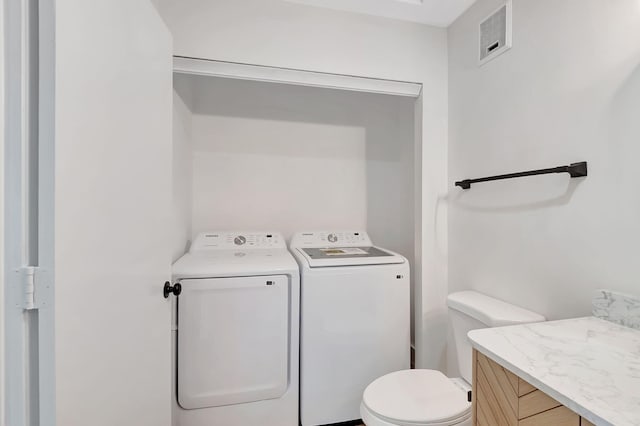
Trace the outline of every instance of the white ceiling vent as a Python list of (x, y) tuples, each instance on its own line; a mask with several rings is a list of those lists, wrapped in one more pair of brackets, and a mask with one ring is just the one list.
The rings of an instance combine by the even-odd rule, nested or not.
[(479, 54), (479, 64), (482, 65), (498, 56), (512, 47), (512, 1), (508, 0), (506, 3), (480, 23), (479, 30), (480, 49)]

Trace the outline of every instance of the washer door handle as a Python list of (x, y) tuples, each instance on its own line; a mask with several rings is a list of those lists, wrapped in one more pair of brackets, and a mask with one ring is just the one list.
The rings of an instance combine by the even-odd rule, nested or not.
[(177, 296), (181, 294), (182, 287), (180, 283), (176, 283), (172, 287), (170, 282), (166, 281), (163, 288), (163, 294), (164, 298), (168, 298), (170, 294)]

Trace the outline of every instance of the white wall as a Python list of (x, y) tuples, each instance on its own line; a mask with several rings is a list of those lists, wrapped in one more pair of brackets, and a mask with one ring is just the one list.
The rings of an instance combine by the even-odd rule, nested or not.
[(188, 79), (182, 76), (174, 75), (173, 83), (174, 87), (173, 100), (173, 139), (172, 174), (172, 261), (176, 260), (184, 254), (191, 240), (192, 230), (192, 205), (193, 201), (192, 190), (192, 113), (190, 106), (193, 102), (192, 88)]
[(174, 51), (176, 55), (344, 74), (418, 82), (423, 84), (421, 124), (423, 131), (416, 161), (417, 180), (423, 189), (418, 195), (415, 212), (418, 265), (414, 275), (422, 285), (417, 287), (419, 308), (417, 313), (418, 333), (417, 349), (419, 366), (444, 367), (446, 312), (444, 308), (447, 275), (446, 248), (446, 204), (437, 201), (447, 191), (447, 43), (445, 30), (412, 23), (322, 9), (274, 0), (220, 1), (195, 0), (181, 1), (161, 0), (159, 7), (174, 37)]
[[(477, 24), (500, 4), (500, 0), (480, 0), (449, 28), (450, 149), (449, 154), (449, 274), (451, 291), (472, 288), (539, 312), (552, 319), (589, 315), (592, 289), (603, 287), (639, 294), (637, 269), (640, 205), (640, 168), (636, 167), (640, 152), (640, 2), (636, 0), (513, 0), (513, 49), (481, 68), (477, 67)], [(557, 175), (474, 185), (468, 192), (453, 187), (454, 180), (560, 165), (583, 160), (589, 161), (589, 176), (583, 180)]]
[(352, 103), (342, 92), (293, 86), (204, 77), (198, 80), (195, 99), (193, 176), (194, 192), (193, 227), (195, 232), (217, 229), (272, 229), (282, 231), (288, 239), (296, 231), (332, 228), (349, 229), (366, 227), (366, 129), (358, 118), (359, 108), (343, 104)]
[(283, 231), (288, 238), (294, 232), (307, 229), (342, 229), (365, 228), (370, 224), (369, 217), (385, 216), (382, 206), (393, 205), (402, 217), (396, 219), (402, 238), (413, 242), (412, 224), (413, 202), (413, 99), (379, 95), (205, 77), (196, 79), (193, 125), (193, 176), (194, 194), (193, 225), (194, 233), (217, 228), (255, 229), (272, 228)]

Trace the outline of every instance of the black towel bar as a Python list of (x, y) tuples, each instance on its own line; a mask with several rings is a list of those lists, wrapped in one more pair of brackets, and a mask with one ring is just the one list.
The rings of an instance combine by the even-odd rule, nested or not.
[(573, 163), (567, 166), (561, 166), (550, 168), (514, 173), (493, 176), (474, 179), (467, 179), (455, 182), (455, 186), (459, 186), (463, 189), (469, 189), (473, 183), (486, 182), (490, 181), (508, 179), (529, 176), (557, 173), (568, 173), (571, 178), (587, 176), (587, 162), (580, 162), (576, 163)]

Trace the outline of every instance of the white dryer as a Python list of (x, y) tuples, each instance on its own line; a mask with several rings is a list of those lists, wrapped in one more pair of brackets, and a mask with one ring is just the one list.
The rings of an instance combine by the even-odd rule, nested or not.
[(365, 231), (348, 232), (306, 232), (297, 234), (291, 239), (290, 248), (300, 266), (301, 280), (301, 294), (300, 413), (302, 426), (314, 426), (356, 420), (361, 416), (359, 410), (364, 389), (375, 379), (391, 372), (410, 368), (410, 312), (409, 263), (403, 256), (374, 246)]
[(174, 361), (173, 426), (244, 426), (249, 425), (298, 426), (299, 328), (299, 269), (281, 234), (273, 232), (208, 232), (198, 235), (189, 251), (173, 265), (174, 281), (180, 283), (182, 288), (175, 306), (173, 339)]

